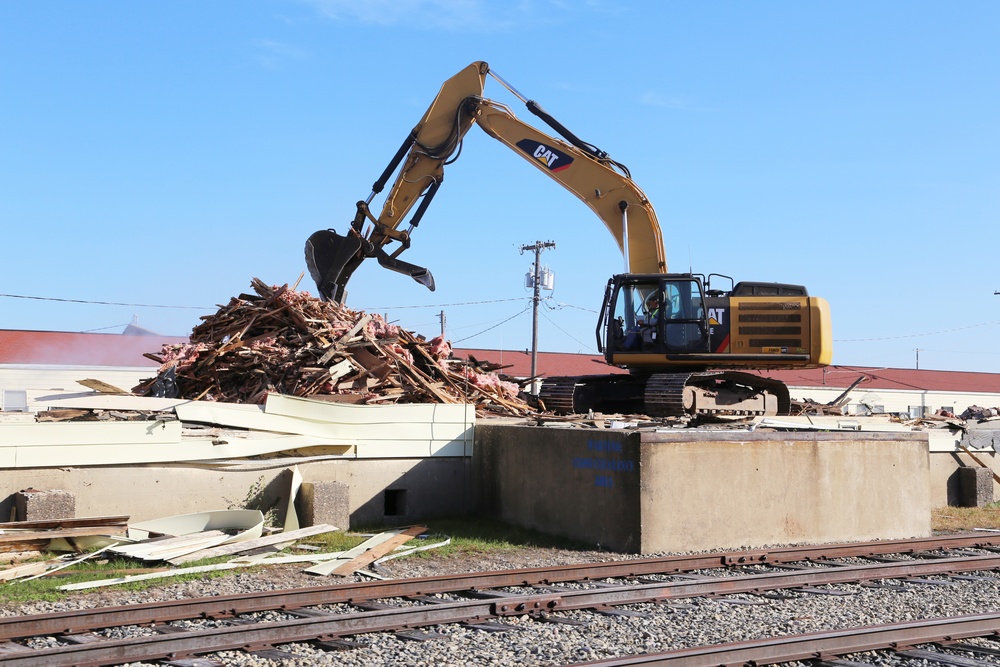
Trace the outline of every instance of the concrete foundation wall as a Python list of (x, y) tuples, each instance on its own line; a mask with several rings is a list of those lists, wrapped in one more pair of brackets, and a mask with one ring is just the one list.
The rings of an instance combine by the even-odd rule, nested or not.
[(643, 439), (641, 459), (643, 493), (641, 500), (643, 552), (749, 547), (780, 544), (903, 538), (930, 535), (927, 441), (919, 434), (764, 433), (744, 434), (702, 432), (698, 433), (650, 434)]
[[(248, 502), (265, 511), (270, 507), (278, 507), (282, 518), (290, 487), (290, 466), (229, 470), (189, 466), (130, 466), (45, 469), (8, 469), (0, 472), (0, 518), (9, 520), (17, 492), (30, 488), (42, 490), (61, 489), (75, 495), (76, 516), (129, 515), (134, 522), (178, 514), (246, 506)], [(299, 464), (299, 470), (305, 482), (340, 481), (348, 486), (351, 526), (402, 525), (424, 519), (472, 512), (471, 463), (468, 458), (441, 458), (428, 459), (380, 459), (327, 461)], [(394, 514), (386, 514), (388, 493), (388, 508)]]
[(927, 438), (919, 433), (882, 434), (836, 433), (742, 433), (699, 431), (652, 433), (478, 425), (475, 468), (480, 510), (508, 522), (616, 550), (644, 553), (732, 548), (777, 544), (899, 538), (930, 535), (929, 467)]
[(474, 463), (479, 511), (509, 523), (615, 550), (637, 552), (640, 548), (640, 515), (638, 511), (640, 495), (639, 455), (640, 439), (638, 432), (544, 428), (489, 424), (481, 422), (477, 424)]

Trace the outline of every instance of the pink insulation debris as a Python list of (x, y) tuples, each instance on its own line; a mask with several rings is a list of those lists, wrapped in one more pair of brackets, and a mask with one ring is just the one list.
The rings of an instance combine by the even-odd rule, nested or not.
[(434, 359), (439, 361), (449, 359), (452, 354), (452, 348), (450, 342), (446, 340), (441, 336), (439, 336), (432, 339), (429, 343), (429, 347), (428, 351)]
[(502, 380), (494, 373), (481, 373), (468, 368), (463, 368), (460, 373), (475, 386), (479, 388), (486, 388), (495, 390), (510, 398), (516, 398), (520, 390), (516, 383)]

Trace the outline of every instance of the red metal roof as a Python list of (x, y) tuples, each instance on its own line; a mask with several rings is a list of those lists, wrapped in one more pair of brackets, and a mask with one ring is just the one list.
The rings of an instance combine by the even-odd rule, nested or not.
[[(865, 389), (883, 389), (1000, 393), (1000, 374), (990, 373), (834, 365), (819, 369), (761, 371), (760, 375), (777, 379), (790, 386), (846, 388), (861, 376), (866, 378), (859, 387)], [(579, 375), (628, 372), (621, 369), (607, 366), (602, 356), (538, 352), (538, 371), (541, 376)], [(471, 355), (475, 358), (509, 366), (501, 372), (517, 377), (529, 377), (531, 352), (472, 349), (454, 349), (455, 357), (464, 359)]]
[[(597, 356), (569, 353), (539, 352), (537, 368), (539, 376), (572, 376), (614, 373), (625, 373), (628, 371), (607, 365), (603, 356)], [(531, 376), (531, 351), (518, 351), (457, 348), (453, 350), (453, 357), (466, 360), (470, 355), (480, 361), (486, 361), (504, 366), (500, 372), (515, 377), (525, 378)]]
[[(144, 335), (8, 330), (0, 330), (0, 364), (80, 365), (91, 366), (156, 366), (155, 362), (143, 356), (144, 352), (158, 354), (164, 344), (179, 344), (187, 342), (188, 338)], [(966, 392), (1000, 393), (1000, 374), (990, 373), (849, 366), (830, 366), (822, 369), (769, 371), (760, 374), (778, 379), (790, 386), (846, 388), (861, 376), (867, 378), (858, 388)], [(628, 371), (606, 365), (602, 356), (568, 353), (538, 352), (538, 371), (541, 376), (589, 375), (607, 373), (623, 373)], [(455, 348), (454, 357), (464, 359), (470, 356), (504, 366), (502, 373), (521, 378), (530, 376), (531, 354), (527, 351), (520, 351)]]
[(9, 330), (0, 330), (0, 364), (76, 365), (87, 366), (109, 366), (126, 367), (157, 366), (156, 362), (143, 356), (144, 353), (159, 353), (164, 344), (177, 344), (189, 342), (187, 338), (146, 335)]
[(1000, 393), (1000, 374), (994, 373), (853, 366), (829, 366), (821, 369), (774, 371), (764, 372), (760, 374), (778, 379), (790, 386), (808, 386), (846, 388), (860, 377), (866, 378), (858, 389), (889, 389), (915, 391), (931, 391)]

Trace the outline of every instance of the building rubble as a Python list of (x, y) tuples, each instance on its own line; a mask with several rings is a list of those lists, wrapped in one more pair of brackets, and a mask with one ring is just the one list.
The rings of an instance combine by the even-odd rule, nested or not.
[(161, 353), (144, 355), (162, 364), (157, 375), (132, 389), (138, 395), (261, 405), (270, 393), (356, 404), (417, 403), (474, 404), (479, 415), (522, 417), (538, 412), (524, 398), (519, 385), (484, 365), (450, 358), (451, 346), (440, 337), (427, 341), (384, 320), (380, 315), (351, 310), (287, 286), (269, 286), (255, 277), (251, 284), (255, 294), (240, 294), (194, 328), (188, 344), (165, 346)]

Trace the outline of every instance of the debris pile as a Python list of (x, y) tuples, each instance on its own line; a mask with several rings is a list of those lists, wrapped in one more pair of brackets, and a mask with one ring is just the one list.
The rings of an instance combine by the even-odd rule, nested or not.
[(967, 408), (959, 417), (964, 420), (970, 421), (968, 420), (985, 421), (1000, 416), (1000, 408), (984, 408), (977, 405), (972, 405)]
[(473, 403), (478, 412), (520, 417), (536, 412), (521, 396), (519, 386), (474, 363), (449, 359), (451, 346), (439, 337), (428, 342), (385, 321), (381, 316), (348, 309), (285, 286), (271, 288), (255, 277), (251, 284), (255, 294), (240, 294), (194, 328), (188, 344), (164, 346), (162, 353), (145, 355), (161, 364), (158, 375), (131, 390), (136, 394), (262, 405), (268, 392), (352, 403)]

